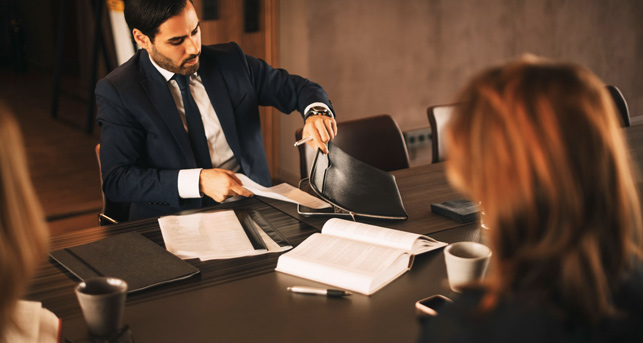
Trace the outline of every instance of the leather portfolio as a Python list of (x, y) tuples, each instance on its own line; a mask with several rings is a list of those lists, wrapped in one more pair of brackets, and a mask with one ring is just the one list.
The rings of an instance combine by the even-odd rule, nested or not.
[[(392, 174), (376, 168), (365, 163), (344, 152), (330, 141), (328, 146), (329, 154), (324, 154), (318, 150), (311, 171), (309, 181), (311, 188), (319, 197), (328, 202), (336, 208), (334, 212), (325, 214), (355, 217), (363, 217), (390, 220), (405, 220), (409, 218), (405, 210), (395, 178)], [(305, 213), (311, 215), (314, 213)]]
[(125, 280), (128, 284), (128, 293), (139, 291), (151, 287), (187, 278), (199, 273), (199, 269), (173, 255), (160, 246), (136, 232), (130, 232), (113, 236), (94, 242), (51, 252), (49, 256), (59, 263), (77, 277), (82, 280), (93, 277), (102, 276), (116, 277)]

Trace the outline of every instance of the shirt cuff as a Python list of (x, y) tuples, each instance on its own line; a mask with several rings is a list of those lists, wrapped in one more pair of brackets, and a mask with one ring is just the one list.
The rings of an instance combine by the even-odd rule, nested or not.
[(305, 109), (304, 112), (305, 115), (308, 112), (311, 107), (316, 106), (320, 106), (326, 108), (330, 113), (332, 118), (335, 119), (334, 113), (333, 112), (325, 103), (319, 102), (309, 104)]
[(179, 171), (177, 185), (178, 183), (178, 193), (181, 198), (200, 198), (203, 196), (199, 191), (199, 185), (201, 168), (196, 169), (184, 169)]

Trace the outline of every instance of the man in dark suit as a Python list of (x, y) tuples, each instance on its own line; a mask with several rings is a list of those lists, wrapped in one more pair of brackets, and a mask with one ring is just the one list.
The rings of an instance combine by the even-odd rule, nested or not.
[(128, 61), (97, 83), (96, 98), (98, 109), (98, 123), (101, 128), (101, 157), (104, 194), (114, 202), (131, 202), (130, 219), (158, 216), (182, 210), (207, 206), (234, 196), (252, 196), (233, 173), (240, 172), (262, 185), (269, 186), (271, 182), (262, 139), (258, 105), (273, 106), (287, 114), (297, 109), (304, 116), (304, 137), (313, 137), (309, 144), (327, 153), (325, 144), (335, 136), (337, 128), (328, 96), (319, 85), (303, 78), (269, 66), (266, 62), (244, 54), (235, 43), (201, 46), (201, 34), (198, 17), (190, 0), (126, 0), (125, 17), (136, 41), (143, 48)]

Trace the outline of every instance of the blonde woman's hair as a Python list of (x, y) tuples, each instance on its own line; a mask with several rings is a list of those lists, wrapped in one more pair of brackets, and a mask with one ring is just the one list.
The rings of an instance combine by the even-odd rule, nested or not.
[(602, 82), (589, 71), (576, 65), (547, 62), (531, 57), (525, 57), (507, 65), (486, 70), (471, 80), (460, 95), (461, 106), (457, 109), (446, 135), (449, 151), (447, 166), (449, 178), (455, 186), (483, 205), (489, 243), (493, 251), (493, 272), (488, 281), (489, 292), (484, 302), (491, 308), (500, 298), (509, 297), (518, 290), (540, 294), (545, 301), (561, 304), (563, 312), (570, 318), (592, 322), (617, 313), (611, 299), (614, 288), (641, 257), (642, 245), (642, 223), (635, 174), (613, 102)]
[(42, 210), (37, 199), (31, 182), (22, 138), (18, 124), (5, 105), (0, 101), (0, 332), (4, 332), (9, 325), (15, 325), (13, 314), (18, 299), (23, 293), (36, 269), (42, 261), (46, 253), (48, 233)]

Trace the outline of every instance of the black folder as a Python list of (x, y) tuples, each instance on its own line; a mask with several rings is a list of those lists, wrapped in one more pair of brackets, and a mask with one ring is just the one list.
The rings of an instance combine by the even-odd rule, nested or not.
[(82, 280), (93, 277), (104, 276), (115, 277), (125, 280), (128, 284), (128, 293), (134, 292), (149, 288), (154, 286), (188, 278), (201, 272), (197, 268), (175, 256), (137, 232), (130, 232), (106, 238), (95, 242), (51, 252), (49, 255), (73, 274)]
[[(404, 220), (408, 219), (395, 178), (392, 174), (376, 168), (365, 163), (346, 153), (330, 141), (328, 147), (328, 155), (318, 151), (312, 167), (309, 180), (311, 188), (318, 196), (338, 209), (342, 210), (353, 218), (358, 217), (391, 220)], [(337, 216), (343, 213), (332, 213)]]

